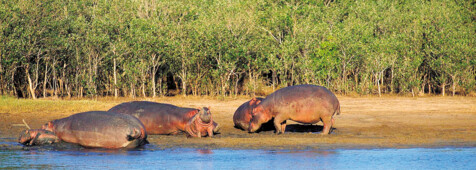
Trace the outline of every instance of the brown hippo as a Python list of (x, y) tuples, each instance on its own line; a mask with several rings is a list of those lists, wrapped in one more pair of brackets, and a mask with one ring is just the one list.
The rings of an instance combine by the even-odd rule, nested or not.
[(124, 148), (135, 148), (148, 143), (146, 131), (142, 123), (136, 118), (130, 115), (101, 111), (92, 111), (90, 112), (86, 112), (75, 114), (65, 118), (59, 119), (49, 122), (42, 127), (44, 130), (51, 131), (61, 140), (70, 143), (74, 143), (86, 147), (96, 147), (113, 149)]
[(249, 128), (250, 121), (252, 117), (252, 112), (253, 108), (260, 103), (263, 99), (264, 98), (254, 98), (244, 103), (236, 110), (233, 117), (233, 121), (235, 125), (236, 128), (244, 130), (248, 130)]
[(204, 108), (202, 109), (206, 112), (201, 112), (201, 111), (197, 114), (194, 115), (188, 122), (188, 126), (185, 126), (185, 131), (189, 137), (196, 137), (201, 138), (202, 136), (206, 136), (208, 133), (208, 136), (212, 137), (214, 132), (214, 127), (216, 127), (216, 122), (214, 126), (214, 124), (211, 113), (210, 114), (209, 108)]
[(135, 116), (143, 123), (148, 133), (148, 134), (159, 135), (172, 135), (177, 134), (180, 132), (186, 132), (188, 136), (195, 137), (201, 137), (208, 136), (212, 137), (214, 132), (218, 133), (218, 124), (212, 120), (212, 117), (209, 108), (204, 107), (199, 109), (177, 107), (173, 105), (146, 101), (134, 101), (132, 102), (122, 103), (110, 109), (109, 112), (123, 113)]
[(249, 132), (255, 132), (264, 123), (274, 118), (274, 124), (277, 134), (285, 132), (286, 120), (292, 120), (300, 123), (311, 124), (317, 123), (322, 120), (324, 126), (322, 134), (325, 135), (329, 133), (331, 127), (334, 123), (333, 115), (340, 114), (340, 105), (338, 100), (334, 94), (324, 87), (313, 85), (298, 85), (296, 86), (292, 86), (280, 89), (269, 95), (253, 109), (253, 116), (250, 123)]
[(18, 142), (24, 145), (30, 146), (39, 145), (51, 144), (56, 143), (60, 141), (59, 139), (53, 132), (41, 129), (30, 129), (22, 132), (19, 137)]

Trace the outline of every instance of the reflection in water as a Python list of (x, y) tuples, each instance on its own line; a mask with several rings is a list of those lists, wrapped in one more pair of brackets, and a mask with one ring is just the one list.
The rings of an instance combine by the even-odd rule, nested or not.
[(188, 168), (197, 169), (267, 169), (271, 168), (276, 169), (391, 169), (442, 169), (446, 168), (457, 169), (470, 169), (475, 167), (476, 148), (454, 148), (424, 149), (420, 148), (410, 149), (336, 150), (309, 150), (305, 151), (285, 150), (241, 150), (219, 149), (212, 150), (208, 149), (161, 149), (151, 145), (145, 148), (133, 150), (74, 149), (70, 150), (8, 150), (0, 148), (0, 169), (8, 168), (59, 169), (81, 169), (85, 168), (90, 169), (117, 169), (139, 168), (180, 169)]
[(280, 150), (276, 151), (275, 150), (267, 152), (270, 154), (285, 154), (302, 156), (307, 157), (325, 157), (336, 154), (337, 153), (336, 151), (320, 150)]
[(203, 154), (213, 154), (213, 151), (210, 149), (197, 149), (198, 153)]

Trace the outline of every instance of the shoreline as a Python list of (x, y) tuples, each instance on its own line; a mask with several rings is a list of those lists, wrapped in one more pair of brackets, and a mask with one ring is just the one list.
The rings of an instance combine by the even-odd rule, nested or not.
[[(155, 102), (168, 103), (184, 107), (211, 106), (213, 117), (221, 126), (220, 133), (212, 138), (187, 138), (184, 133), (173, 136), (161, 135), (149, 135), (148, 139), (153, 148), (164, 149), (184, 148), (205, 149), (234, 149), (297, 150), (356, 149), (383, 149), (424, 148), (476, 147), (476, 97), (430, 97), (418, 98), (389, 96), (385, 97), (357, 97), (337, 96), (340, 101), (342, 114), (335, 117), (336, 123), (334, 133), (324, 136), (318, 134), (322, 123), (313, 126), (297, 124), (289, 120), (286, 134), (276, 135), (271, 131), (250, 134), (245, 131), (235, 129), (232, 118), (235, 110), (243, 103), (250, 99), (244, 98), (220, 100), (207, 98), (185, 97), (174, 97), (151, 99), (147, 99)], [(27, 127), (18, 125), (24, 120), (34, 129), (39, 128), (46, 122), (68, 116), (76, 113), (95, 110), (106, 110), (120, 103), (134, 100), (135, 99), (103, 100), (36, 100), (7, 98), (0, 101), (0, 142), (7, 141), (15, 142), (20, 132)], [(299, 131), (307, 128), (311, 133)], [(293, 132), (291, 127), (298, 131)]]

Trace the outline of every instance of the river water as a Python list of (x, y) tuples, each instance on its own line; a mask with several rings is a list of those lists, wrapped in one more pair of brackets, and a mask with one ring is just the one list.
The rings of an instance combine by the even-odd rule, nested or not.
[[(348, 149), (326, 150), (245, 150), (223, 149), (192, 149), (188, 148), (162, 149), (150, 145), (142, 149), (134, 150), (105, 150), (76, 148), (72, 149), (47, 149), (41, 148), (19, 149), (0, 149), (0, 169), (10, 169), (14, 168), (25, 169), (207, 169), (308, 169), (472, 169), (476, 169), (476, 148), (423, 148), (401, 149)], [(13, 143), (1, 142), (5, 145), (18, 145)]]

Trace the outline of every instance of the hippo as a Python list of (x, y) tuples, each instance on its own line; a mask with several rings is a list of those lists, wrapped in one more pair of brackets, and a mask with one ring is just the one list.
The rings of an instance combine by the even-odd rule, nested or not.
[[(234, 114), (233, 119), (235, 126), (234, 125), (235, 128), (243, 130), (248, 131), (250, 122), (252, 117), (252, 112), (253, 108), (261, 102), (264, 99), (259, 97), (255, 97), (251, 99), (251, 100), (244, 103), (236, 110)], [(269, 122), (262, 124), (260, 129), (259, 130), (259, 131), (264, 130), (262, 131), (275, 130), (274, 125), (272, 121), (269, 121)]]
[(254, 108), (252, 114), (253, 116), (249, 126), (249, 132), (252, 133), (257, 131), (263, 123), (267, 122), (274, 118), (274, 125), (276, 129), (276, 134), (285, 133), (286, 120), (292, 120), (300, 123), (309, 124), (314, 124), (322, 121), (324, 125), (322, 133), (324, 135), (328, 134), (334, 122), (333, 116), (340, 113), (340, 105), (338, 99), (334, 94), (324, 87), (315, 85), (297, 85), (295, 86), (291, 86), (280, 89), (269, 95)]
[(146, 101), (134, 101), (120, 104), (110, 109), (109, 112), (128, 114), (137, 117), (144, 125), (148, 133), (154, 135), (174, 135), (184, 131), (189, 137), (203, 137), (207, 136), (212, 137), (214, 133), (218, 133), (218, 124), (213, 121), (209, 108), (205, 107), (196, 109), (192, 108), (184, 108), (175, 106), (170, 104), (166, 104)]
[(126, 148), (134, 148), (142, 146), (148, 143), (147, 138), (147, 134), (143, 124), (135, 117), (125, 114), (120, 114), (102, 111), (92, 111), (88, 112), (78, 113), (65, 118), (55, 120), (43, 125), (42, 129), (53, 132), (61, 141), (78, 144), (84, 147), (113, 149)]
[(24, 145), (30, 146), (39, 145), (44, 145), (56, 143), (60, 141), (59, 139), (53, 132), (42, 129), (28, 129), (30, 130), (25, 130), (22, 132), (21, 132), (18, 142)]
[(187, 133), (188, 137), (197, 137), (199, 138), (208, 134), (208, 136), (212, 137), (214, 133), (214, 127), (218, 126), (215, 122), (215, 126), (209, 109), (209, 108), (207, 108), (203, 107), (204, 112), (198, 112), (200, 113), (194, 115), (188, 122), (188, 126), (185, 126), (185, 132)]

